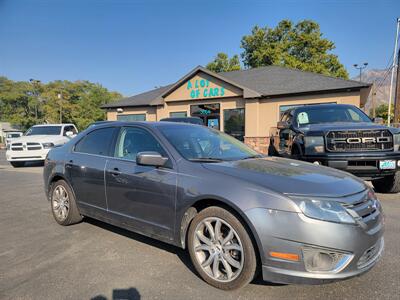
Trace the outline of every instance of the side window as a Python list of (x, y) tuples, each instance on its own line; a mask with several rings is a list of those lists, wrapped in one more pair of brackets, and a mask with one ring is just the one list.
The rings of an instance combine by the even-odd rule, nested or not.
[(141, 128), (131, 127), (126, 127), (121, 130), (118, 140), (115, 152), (115, 157), (136, 161), (136, 157), (139, 152), (152, 151), (160, 153), (162, 156), (167, 157), (167, 155), (164, 149), (151, 133)]
[(76, 134), (77, 132), (74, 126), (70, 125), (66, 126), (65, 125), (63, 132), (63, 136), (66, 136), (66, 132), (70, 131), (74, 133), (72, 134)]
[(110, 147), (112, 144), (113, 135), (115, 131), (115, 127), (109, 127), (107, 128), (102, 128), (91, 132), (78, 142), (75, 146), (75, 152), (85, 153), (106, 156), (110, 156)]

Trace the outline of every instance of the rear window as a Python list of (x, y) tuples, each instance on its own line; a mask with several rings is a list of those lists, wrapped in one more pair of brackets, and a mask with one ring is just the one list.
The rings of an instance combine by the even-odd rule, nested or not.
[(113, 138), (116, 128), (112, 127), (104, 128), (98, 129), (93, 131), (88, 134), (76, 144), (75, 148), (75, 152), (85, 153), (90, 154), (106, 156), (110, 156), (110, 152)]

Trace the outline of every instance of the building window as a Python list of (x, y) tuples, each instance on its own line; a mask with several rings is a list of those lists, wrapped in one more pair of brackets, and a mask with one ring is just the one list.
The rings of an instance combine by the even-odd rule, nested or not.
[(117, 120), (122, 121), (146, 121), (146, 114), (126, 114), (122, 115), (117, 115)]
[(192, 117), (197, 117), (202, 119), (205, 126), (207, 126), (216, 129), (220, 130), (220, 104), (218, 103), (213, 103), (211, 104), (191, 105), (190, 108), (190, 112)]
[(327, 104), (336, 104), (336, 102), (328, 102), (324, 103), (319, 103), (301, 104), (287, 105), (283, 105), (279, 106), (279, 113), (280, 111), (279, 119), (281, 119), (283, 114), (289, 109), (295, 108), (308, 105), (312, 105)]
[(187, 117), (187, 112), (185, 111), (181, 112), (170, 112), (169, 116), (172, 117), (176, 118)]
[(226, 109), (222, 112), (224, 112), (224, 132), (236, 138), (241, 141), (244, 141), (245, 129), (245, 112), (244, 108), (239, 108), (237, 109)]

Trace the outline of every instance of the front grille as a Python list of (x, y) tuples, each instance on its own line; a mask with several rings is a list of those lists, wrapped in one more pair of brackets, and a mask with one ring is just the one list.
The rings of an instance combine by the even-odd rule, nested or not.
[(326, 147), (328, 151), (333, 152), (350, 152), (373, 151), (388, 151), (393, 149), (393, 137), (389, 130), (383, 129), (385, 130), (359, 130), (337, 131), (330, 131), (326, 136)]
[(379, 219), (378, 217), (380, 213), (379, 206), (379, 202), (376, 200), (369, 197), (368, 193), (364, 193), (361, 199), (360, 198), (352, 203), (348, 203), (344, 204), (344, 207), (349, 210), (353, 211), (357, 217), (359, 221), (365, 224), (369, 229), (373, 227), (378, 226)]
[(10, 149), (13, 151), (22, 151), (26, 149), (27, 150), (40, 150), (42, 149), (42, 145), (40, 143), (34, 142), (29, 142), (25, 143), (15, 143), (11, 144), (11, 145)]
[(41, 144), (40, 143), (36, 143), (28, 142), (27, 145), (27, 150), (41, 150), (42, 148)]

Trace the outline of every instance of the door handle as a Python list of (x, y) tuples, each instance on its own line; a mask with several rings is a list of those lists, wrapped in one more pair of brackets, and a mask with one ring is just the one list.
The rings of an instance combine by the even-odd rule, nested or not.
[(115, 177), (120, 175), (121, 173), (118, 168), (112, 168), (114, 169), (110, 172), (111, 174), (111, 175)]

